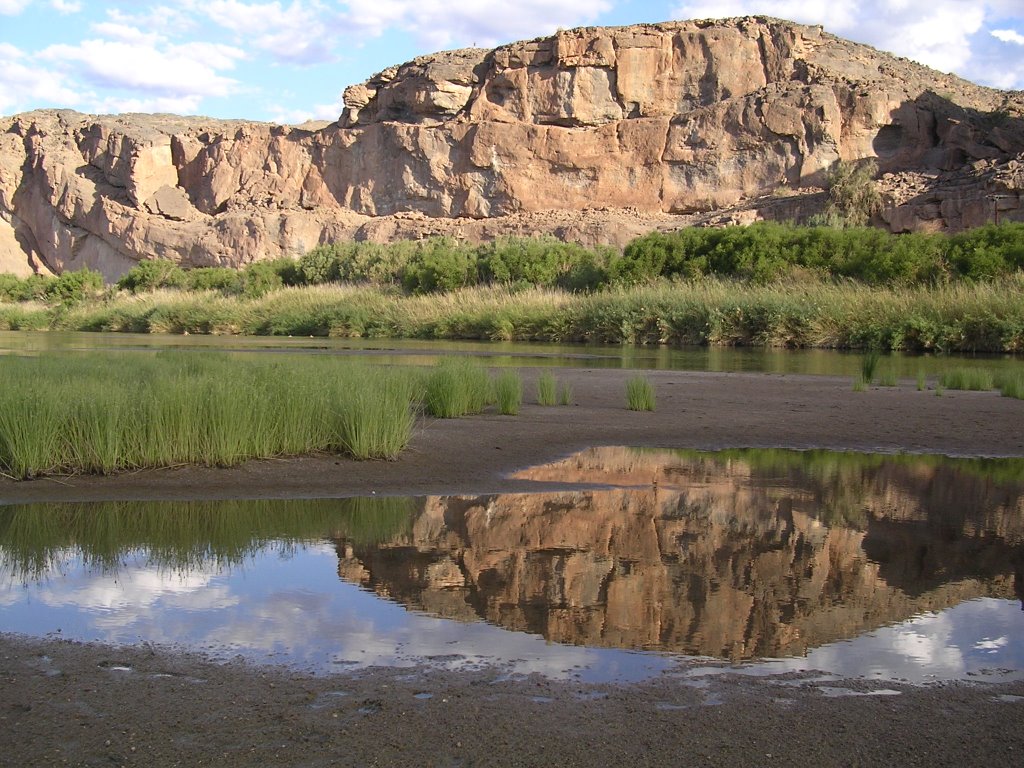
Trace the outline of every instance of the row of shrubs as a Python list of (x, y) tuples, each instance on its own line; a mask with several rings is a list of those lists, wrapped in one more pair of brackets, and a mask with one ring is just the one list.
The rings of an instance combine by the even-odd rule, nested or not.
[[(871, 285), (925, 285), (955, 280), (995, 280), (1024, 269), (1024, 223), (990, 225), (950, 236), (939, 234), (892, 234), (876, 228), (806, 227), (775, 223), (758, 223), (748, 227), (690, 228), (668, 233), (650, 233), (631, 242), (622, 253), (608, 247), (589, 248), (548, 238), (505, 238), (476, 246), (446, 238), (388, 244), (348, 242), (317, 246), (298, 259), (251, 265), (240, 273), (222, 269), (177, 270), (141, 264), (123, 277), (118, 286), (135, 291), (175, 285), (193, 289), (211, 287), (230, 293), (257, 295), (277, 278), (282, 285), (312, 285), (337, 282), (398, 286), (412, 294), (447, 292), (477, 285), (504, 285), (558, 288), (574, 292), (589, 292), (609, 286), (636, 284), (663, 277), (694, 278), (716, 276), (766, 283), (788, 278), (851, 279)], [(255, 280), (253, 271), (262, 266), (266, 274)]]
[(692, 278), (709, 275), (737, 278), (765, 283), (803, 273), (827, 279), (846, 278), (872, 285), (917, 285), (947, 282), (958, 279), (989, 280), (1007, 276), (1024, 268), (1024, 223), (989, 225), (953, 235), (916, 233), (895, 235), (876, 228), (803, 227), (773, 223), (760, 223), (745, 227), (683, 229), (669, 233), (650, 233), (631, 242), (610, 268), (609, 281), (621, 284), (644, 282), (657, 277)]
[[(609, 247), (588, 248), (550, 238), (506, 238), (478, 245), (442, 238), (386, 244), (355, 242), (320, 245), (299, 258), (253, 263), (242, 269), (208, 267), (185, 270), (168, 260), (143, 260), (118, 280), (117, 289), (138, 292), (167, 288), (219, 291), (224, 294), (257, 297), (279, 287), (345, 282), (397, 287), (411, 294), (441, 293), (478, 285), (537, 286), (589, 293), (610, 286), (644, 283), (663, 277), (689, 279), (712, 276), (764, 283), (799, 277), (821, 280), (850, 279), (870, 285), (929, 285), (964, 279), (973, 281), (999, 279), (1024, 269), (1024, 223), (990, 225), (950, 236), (939, 234), (891, 234), (876, 228), (805, 227), (773, 223), (760, 223), (745, 227), (684, 229), (669, 233), (652, 233), (634, 240), (621, 253)], [(53, 303), (72, 303), (104, 289), (100, 273), (85, 269), (55, 278), (0, 275), (0, 300), (19, 301), (37, 299)]]

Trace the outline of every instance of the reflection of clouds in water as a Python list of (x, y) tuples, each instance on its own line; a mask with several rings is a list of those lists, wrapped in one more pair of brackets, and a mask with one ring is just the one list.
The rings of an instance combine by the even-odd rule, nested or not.
[(931, 614), (919, 618), (899, 627), (891, 628), (892, 642), (891, 652), (920, 666), (930, 669), (935, 675), (954, 677), (960, 675), (965, 669), (965, 662), (960, 649), (952, 643), (953, 626), (949, 611), (937, 615)]
[[(291, 557), (272, 550), (257, 554), (249, 567), (230, 571), (216, 567), (198, 568), (186, 574), (168, 573), (139, 561), (125, 566), (115, 575), (93, 573), (78, 562), (63, 577), (29, 587), (35, 602), (61, 612), (76, 611), (86, 622), (80, 637), (115, 642), (145, 641), (193, 648), (230, 655), (240, 653), (258, 660), (270, 656), (295, 664), (323, 670), (335, 668), (337, 664), (407, 666), (422, 664), (425, 658), (437, 666), (460, 668), (484, 663), (499, 664), (518, 674), (541, 673), (551, 677), (567, 677), (578, 667), (601, 665), (611, 668), (631, 666), (613, 657), (624, 653), (549, 644), (539, 636), (507, 631), (487, 624), (454, 622), (411, 611), (337, 578), (336, 553), (330, 545), (307, 548)], [(642, 666), (664, 668), (671, 663), (649, 657)], [(4, 595), (13, 601), (24, 601), (24, 596), (15, 592)], [(634, 668), (643, 657), (632, 653)]]
[[(208, 651), (216, 655), (240, 654), (256, 661), (274, 660), (322, 671), (352, 665), (412, 666), (424, 663), (455, 669), (494, 663), (515, 674), (540, 673), (553, 678), (566, 678), (583, 668), (586, 679), (639, 679), (675, 665), (674, 656), (550, 644), (539, 636), (505, 630), (482, 622), (458, 622), (413, 612), (338, 578), (336, 553), (331, 545), (318, 545), (289, 554), (272, 547), (256, 554), (244, 567), (203, 566), (184, 573), (166, 571), (139, 558), (127, 563), (116, 575), (94, 572), (79, 562), (64, 563), (60, 574), (36, 584), (0, 591), (0, 627), (18, 630), (9, 618), (21, 611), (43, 612), (41, 635), (63, 626), (65, 637), (120, 642), (144, 641)], [(791, 669), (820, 669), (840, 675), (921, 681), (963, 678), (973, 670), (1002, 666), (1024, 671), (1024, 647), (1010, 639), (1024, 636), (1024, 618), (1013, 602), (985, 598), (810, 651), (806, 657), (744, 667), (752, 674), (778, 673)]]
[(998, 638), (992, 639), (987, 638), (975, 643), (974, 648), (976, 650), (993, 652), (1006, 646), (1009, 641), (1009, 637), (1003, 636)]
[(853, 639), (834, 643), (811, 650), (803, 659), (784, 659), (764, 666), (776, 672), (812, 669), (827, 671), (843, 676), (894, 680), (902, 679), (917, 683), (947, 679), (965, 679), (996, 664), (1015, 671), (1017, 677), (1024, 671), (1024, 648), (1018, 643), (991, 641), (991, 636), (1024, 637), (1024, 622), (1012, 601), (983, 598), (965, 602), (936, 614), (927, 614), (895, 626), (882, 628)]

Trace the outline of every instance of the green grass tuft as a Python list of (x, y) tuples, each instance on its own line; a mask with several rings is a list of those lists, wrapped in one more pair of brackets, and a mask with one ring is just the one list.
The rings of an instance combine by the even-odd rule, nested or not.
[(993, 375), (991, 371), (982, 369), (961, 367), (952, 369), (943, 373), (940, 378), (941, 385), (946, 388), (956, 390), (987, 391), (994, 389), (995, 384)]
[(543, 406), (554, 406), (558, 403), (557, 396), (557, 383), (555, 378), (549, 371), (544, 371), (538, 377), (536, 385), (537, 393), (537, 404)]
[(558, 400), (560, 405), (564, 406), (568, 406), (572, 404), (573, 396), (573, 390), (570, 384), (566, 383), (561, 383), (558, 389)]
[(884, 387), (894, 387), (898, 386), (899, 380), (896, 371), (891, 369), (886, 369), (878, 374), (877, 381), (878, 385)]
[(866, 385), (870, 385), (874, 380), (880, 356), (878, 349), (870, 349), (862, 356), (861, 363), (861, 376)]
[(637, 411), (655, 411), (655, 392), (653, 387), (649, 381), (643, 377), (639, 376), (630, 379), (627, 383), (626, 391), (627, 403), (627, 409)]
[(1024, 399), (1024, 373), (1020, 373), (1015, 375), (1003, 377), (1000, 383), (1000, 391), (1002, 396), (1020, 399)]
[(491, 385), (487, 373), (481, 365), (467, 359), (457, 358), (447, 358), (440, 361), (427, 378), (424, 404), (428, 413), (439, 418), (455, 418), (468, 414), (481, 412), (491, 399)]
[(518, 372), (507, 371), (498, 376), (494, 384), (495, 397), (499, 413), (503, 415), (517, 415), (521, 407), (523, 396), (523, 382)]

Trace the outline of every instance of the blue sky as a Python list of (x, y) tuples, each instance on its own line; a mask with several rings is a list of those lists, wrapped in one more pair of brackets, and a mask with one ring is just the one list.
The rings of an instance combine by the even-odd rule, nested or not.
[(716, 18), (757, 13), (824, 25), (828, 31), (996, 87), (1024, 90), (1024, 0), (697, 0), (516, 0), (512, 2), (431, 0), (164, 0), (152, 3), (123, 0), (0, 0), (0, 115), (40, 108), (65, 107), (93, 113), (167, 112), (295, 123), (308, 119), (336, 119), (341, 109), (341, 90), (386, 67), (435, 50), (476, 45), (484, 47), (551, 33), (559, 27), (622, 24), (692, 18)]

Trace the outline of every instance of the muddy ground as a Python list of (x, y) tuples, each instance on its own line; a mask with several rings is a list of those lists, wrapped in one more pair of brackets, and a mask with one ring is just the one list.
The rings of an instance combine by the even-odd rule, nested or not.
[[(714, 675), (703, 689), (677, 674), (631, 685), (589, 685), (536, 678), (510, 679), (501, 671), (379, 670), (327, 677), (235, 664), (217, 664), (165, 649), (122, 649), (0, 635), (0, 766), (58, 765), (417, 765), (459, 766), (516, 765), (1017, 765), (1024, 761), (1024, 684), (961, 683), (921, 687), (851, 681), (840, 685), (842, 697), (828, 695), (836, 683)], [(526, 489), (508, 474), (595, 445), (712, 448), (752, 446), (926, 452), (976, 456), (1024, 456), (1024, 402), (991, 393), (917, 391), (914, 383), (853, 393), (850, 378), (672, 372), (647, 373), (658, 392), (656, 413), (626, 411), (623, 387), (631, 372), (567, 369), (554, 372), (574, 389), (574, 405), (549, 408), (527, 405), (518, 417), (490, 415), (421, 424), (408, 451), (397, 462), (354, 462), (329, 456), (253, 462), (236, 469), (181, 468), (106, 478), (72, 477), (16, 483), (0, 479), (0, 501), (7, 503), (48, 500), (309, 497), (385, 494), (487, 493)], [(882, 687), (899, 693), (864, 696)]]

